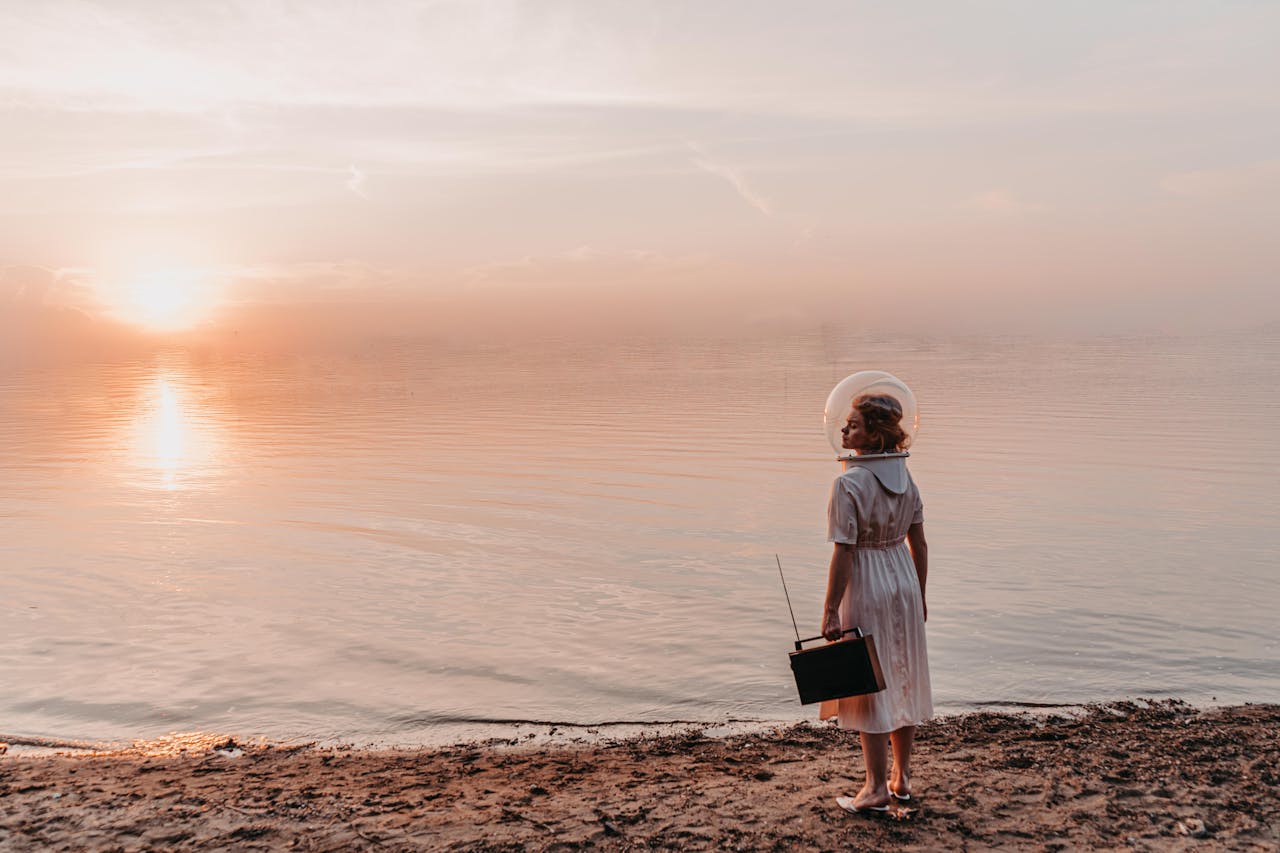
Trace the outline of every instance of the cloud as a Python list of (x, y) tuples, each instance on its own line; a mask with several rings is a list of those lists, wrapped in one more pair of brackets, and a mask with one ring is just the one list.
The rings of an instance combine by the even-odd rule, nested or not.
[(565, 251), (544, 255), (527, 255), (517, 259), (475, 265), (464, 270), (465, 277), (471, 280), (498, 283), (525, 283), (537, 281), (568, 283), (585, 281), (611, 283), (650, 276), (662, 278), (684, 271), (699, 269), (708, 262), (703, 256), (670, 256), (644, 249), (634, 248), (616, 250), (595, 248), (589, 245), (581, 245)]
[(1269, 160), (1243, 165), (1178, 173), (1167, 175), (1159, 181), (1160, 188), (1171, 194), (1191, 198), (1211, 198), (1230, 197), (1258, 193), (1274, 194), (1280, 187), (1280, 160)]
[(1019, 215), (1042, 210), (1044, 206), (1024, 201), (1011, 192), (1001, 189), (992, 189), (975, 195), (964, 201), (962, 206), (968, 209), (992, 215), (1007, 216)]
[(46, 295), (57, 279), (56, 271), (37, 266), (17, 265), (3, 268), (0, 272), (0, 294), (7, 301), (29, 304), (43, 304)]
[(92, 302), (92, 288), (84, 282), (79, 271), (73, 270), (53, 269), (37, 265), (12, 265), (0, 268), (0, 301), (32, 306), (48, 305), (54, 307), (85, 307)]
[(354, 165), (349, 165), (348, 169), (349, 173), (349, 177), (345, 183), (346, 188), (361, 198), (368, 199), (367, 188), (367, 177), (365, 173)]
[(353, 259), (332, 261), (311, 261), (224, 268), (217, 271), (220, 278), (233, 285), (232, 298), (270, 302), (389, 293), (404, 282), (404, 274), (392, 268)]
[(688, 147), (697, 155), (693, 161), (694, 165), (711, 174), (726, 180), (746, 203), (766, 216), (771, 216), (773, 212), (770, 203), (750, 187), (743, 176), (736, 170), (726, 164), (714, 160), (696, 144), (689, 142)]

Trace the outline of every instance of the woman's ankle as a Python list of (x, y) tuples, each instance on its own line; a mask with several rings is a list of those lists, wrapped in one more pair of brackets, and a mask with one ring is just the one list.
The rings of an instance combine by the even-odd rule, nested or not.
[(855, 795), (854, 800), (861, 808), (870, 806), (877, 807), (888, 804), (891, 800), (892, 794), (887, 787), (874, 788), (870, 783), (866, 783)]

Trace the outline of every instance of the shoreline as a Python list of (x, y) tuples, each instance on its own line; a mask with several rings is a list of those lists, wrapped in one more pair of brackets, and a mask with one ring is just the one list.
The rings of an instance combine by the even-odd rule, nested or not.
[(698, 729), (614, 739), (546, 744), (520, 737), (437, 747), (362, 749), (346, 746), (244, 744), (212, 736), (163, 739), (108, 752), (9, 753), (0, 757), (0, 835), (5, 849), (277, 849), (293, 846), (314, 850), (725, 849), (841, 849), (853, 845), (910, 850), (1007, 848), (1012, 849), (1265, 850), (1280, 846), (1280, 705), (1246, 705), (1199, 709), (1174, 701), (1093, 705), (1071, 714), (982, 711), (934, 720), (920, 728), (913, 777), (915, 800), (889, 817), (852, 816), (834, 807), (834, 796), (857, 790), (862, 770), (856, 736), (825, 724), (789, 723), (711, 737)]
[[(8, 746), (10, 754), (47, 755), (62, 753), (117, 753), (148, 750), (153, 745), (162, 752), (183, 739), (197, 743), (208, 739), (233, 740), (258, 747), (354, 749), (364, 751), (382, 751), (412, 749), (431, 750), (459, 746), (500, 746), (528, 740), (534, 745), (551, 747), (581, 744), (599, 744), (639, 738), (685, 734), (699, 729), (708, 737), (723, 737), (811, 723), (821, 727), (815, 704), (807, 716), (774, 719), (738, 718), (661, 720), (610, 720), (591, 722), (521, 719), (495, 719), (453, 720), (422, 728), (435, 734), (396, 740), (389, 736), (343, 737), (275, 737), (268, 735), (248, 735), (228, 729), (172, 730), (149, 737), (103, 740), (47, 734), (25, 734), (0, 731), (0, 746)], [(1172, 704), (1202, 711), (1280, 702), (1196, 703), (1173, 697), (1128, 697), (1117, 700), (1090, 702), (985, 701), (961, 705), (936, 706), (933, 723), (978, 714), (1073, 715), (1118, 704), (1145, 706)]]

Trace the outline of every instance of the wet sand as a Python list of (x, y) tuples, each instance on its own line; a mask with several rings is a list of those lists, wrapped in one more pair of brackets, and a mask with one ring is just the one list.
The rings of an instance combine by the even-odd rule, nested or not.
[(855, 792), (861, 781), (861, 763), (855, 737), (825, 725), (793, 724), (725, 738), (707, 738), (700, 730), (602, 743), (541, 746), (504, 742), (409, 750), (252, 746), (181, 739), (106, 753), (24, 754), (14, 749), (0, 759), (0, 850), (572, 850), (577, 849), (896, 850), (1275, 850), (1280, 847), (1280, 705), (1252, 705), (1203, 711), (1179, 704), (1138, 702), (1089, 708), (1070, 715), (973, 714), (936, 721), (920, 729), (911, 805), (885, 817), (850, 816), (834, 806), (835, 795)]

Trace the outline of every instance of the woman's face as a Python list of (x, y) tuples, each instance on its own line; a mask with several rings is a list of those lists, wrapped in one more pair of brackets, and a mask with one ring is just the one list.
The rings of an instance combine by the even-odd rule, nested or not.
[(847, 418), (846, 426), (842, 428), (842, 448), (861, 452), (867, 441), (867, 436), (864, 432), (862, 417), (858, 410), (854, 409)]

